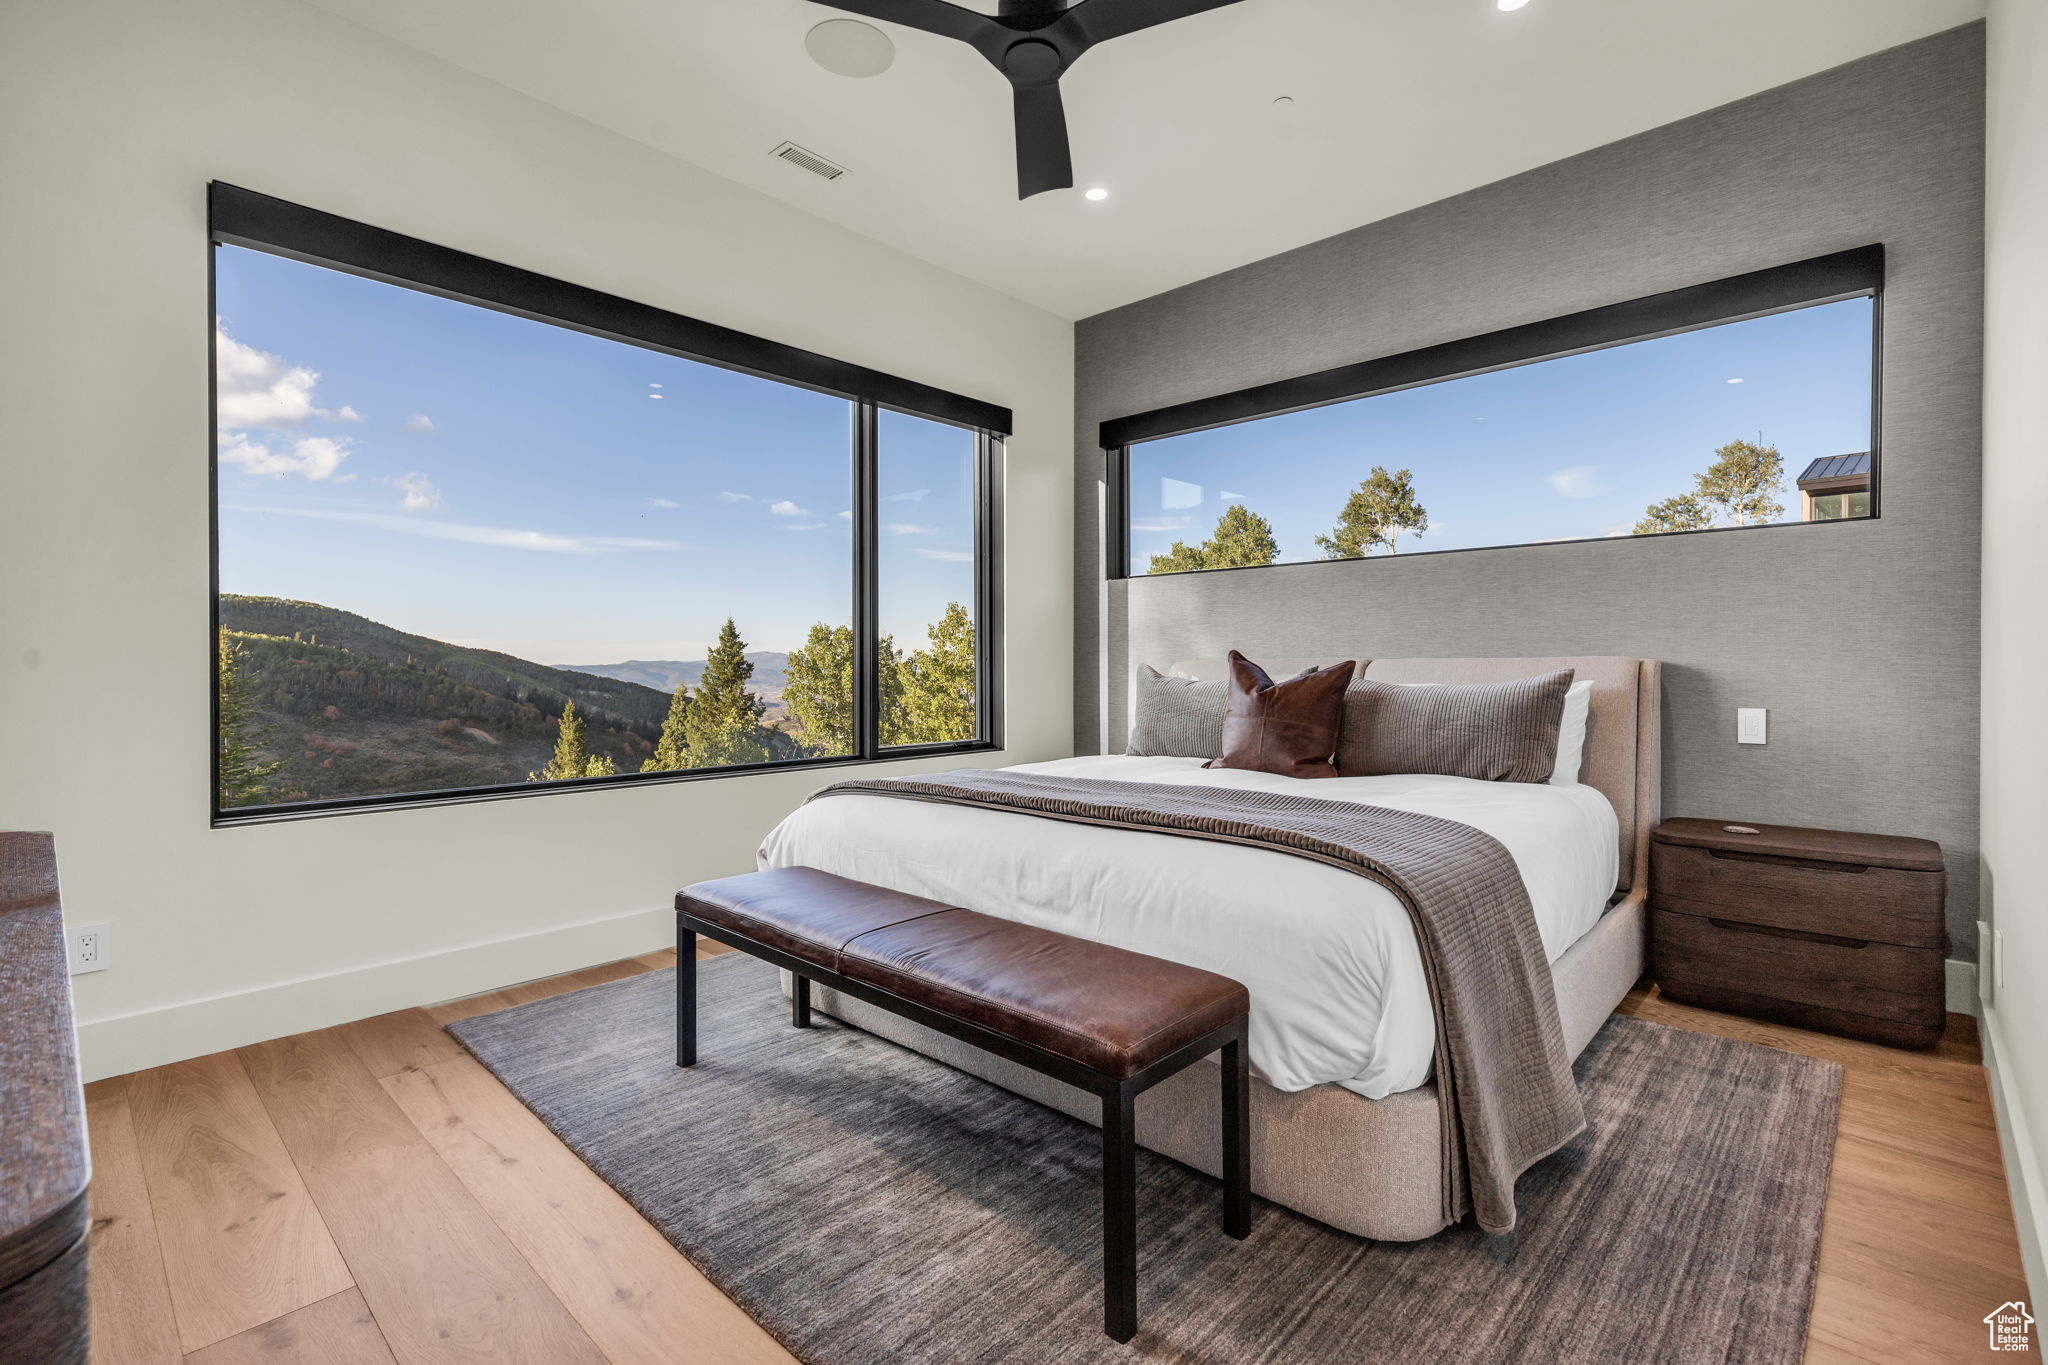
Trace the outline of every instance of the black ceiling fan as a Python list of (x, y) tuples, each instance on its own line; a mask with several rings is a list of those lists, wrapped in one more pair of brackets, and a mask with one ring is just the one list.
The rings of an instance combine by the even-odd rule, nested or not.
[(940, 0), (813, 0), (820, 4), (965, 41), (994, 65), (1012, 84), (1020, 199), (1073, 184), (1071, 154), (1058, 80), (1091, 46), (1119, 36), (1234, 3), (1239, 0), (1083, 0), (1070, 6), (1063, 0), (1000, 0), (999, 12), (992, 16)]

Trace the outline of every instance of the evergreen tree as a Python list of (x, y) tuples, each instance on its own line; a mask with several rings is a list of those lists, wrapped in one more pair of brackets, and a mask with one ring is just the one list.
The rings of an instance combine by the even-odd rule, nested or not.
[(1713, 524), (1713, 512), (1697, 494), (1687, 493), (1674, 496), (1647, 506), (1645, 516), (1634, 525), (1632, 534), (1641, 535), (1705, 529)]
[(1148, 568), (1151, 574), (1272, 564), (1279, 550), (1270, 523), (1240, 502), (1233, 502), (1225, 508), (1210, 539), (1192, 548), (1176, 539), (1165, 554), (1152, 556)]
[(903, 667), (904, 736), (895, 743), (934, 743), (972, 740), (976, 736), (977, 664), (975, 628), (965, 609), (957, 602), (949, 603), (940, 621), (928, 629), (929, 647), (912, 653)]
[(528, 781), (552, 781), (585, 777), (590, 760), (587, 749), (585, 720), (577, 714), (574, 701), (565, 702), (560, 718), (556, 744), (550, 763), (538, 773), (529, 773)]
[(1366, 479), (1349, 495), (1331, 535), (1314, 538), (1325, 559), (1348, 559), (1368, 556), (1377, 547), (1384, 546), (1389, 553), (1397, 553), (1397, 538), (1402, 531), (1420, 536), (1429, 528), (1428, 514), (1415, 497), (1411, 471), (1405, 468), (1390, 474), (1383, 465), (1374, 465)]
[(245, 653), (238, 639), (222, 628), (217, 635), (218, 734), (217, 739), (217, 792), (220, 808), (257, 804), (272, 798), (268, 780), (285, 766), (283, 761), (261, 761), (258, 753), (271, 736), (271, 727), (259, 722), (257, 704), (243, 675)]
[(1715, 526), (1765, 525), (1783, 516), (1782, 492), (1783, 462), (1778, 448), (1738, 439), (1717, 448), (1715, 461), (1695, 478), (1695, 490), (1649, 506), (1643, 519), (1634, 524), (1633, 533), (1639, 535), (1705, 529)]
[(729, 617), (708, 656), (696, 696), (687, 709), (684, 722), (688, 767), (719, 767), (766, 761), (770, 756), (767, 739), (758, 722), (765, 706), (746, 689), (754, 669), (733, 620)]
[(689, 698), (686, 685), (679, 683), (674, 692), (653, 755), (642, 762), (640, 771), (647, 772), (681, 769), (688, 766), (685, 730)]

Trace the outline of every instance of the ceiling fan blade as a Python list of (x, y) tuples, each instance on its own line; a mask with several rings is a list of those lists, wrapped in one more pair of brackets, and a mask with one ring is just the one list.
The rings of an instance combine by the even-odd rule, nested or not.
[(1083, 0), (1058, 19), (1056, 27), (1069, 28), (1086, 46), (1235, 3), (1240, 0)]
[(1016, 36), (988, 16), (942, 0), (813, 0), (814, 3), (964, 41), (988, 53), (1000, 51), (1000, 45)]
[(1019, 200), (1050, 190), (1072, 187), (1074, 183), (1067, 127), (1059, 86), (1055, 83), (1014, 86), (1014, 113)]

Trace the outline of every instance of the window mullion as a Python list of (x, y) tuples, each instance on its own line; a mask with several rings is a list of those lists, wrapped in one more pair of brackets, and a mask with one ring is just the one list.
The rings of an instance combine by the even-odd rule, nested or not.
[(977, 690), (977, 738), (984, 743), (1001, 745), (1002, 632), (1001, 627), (1002, 570), (1001, 547), (1002, 517), (1001, 445), (995, 434), (985, 431), (978, 434), (975, 503)]
[(874, 759), (880, 755), (881, 698), (878, 678), (879, 632), (877, 409), (873, 403), (861, 402), (854, 404), (852, 440), (853, 480), (853, 543), (854, 727), (856, 748), (861, 758)]

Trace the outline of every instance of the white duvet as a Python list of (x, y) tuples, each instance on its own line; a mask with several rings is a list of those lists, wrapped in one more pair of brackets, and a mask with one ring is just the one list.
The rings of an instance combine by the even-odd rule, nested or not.
[[(1282, 1091), (1333, 1082), (1373, 1099), (1417, 1087), (1429, 1078), (1434, 1047), (1432, 1008), (1409, 915), (1392, 893), (1363, 876), (1287, 854), (1189, 838), (1095, 827), (1018, 814), (846, 794), (808, 803), (782, 822), (761, 846), (762, 867), (801, 865), (1212, 970), (1242, 981), (1250, 991), (1249, 1056), (1262, 1077)], [(1526, 882), (1548, 958), (1553, 962), (1599, 920), (1618, 880), (1618, 824), (1609, 801), (1589, 786), (1504, 783), (1425, 775), (1304, 780), (1247, 771), (1206, 769), (1194, 758), (1093, 756), (1018, 766), (1014, 771), (1125, 781), (1196, 784), (1292, 793), (1425, 813), (1472, 825), (1502, 842)]]

